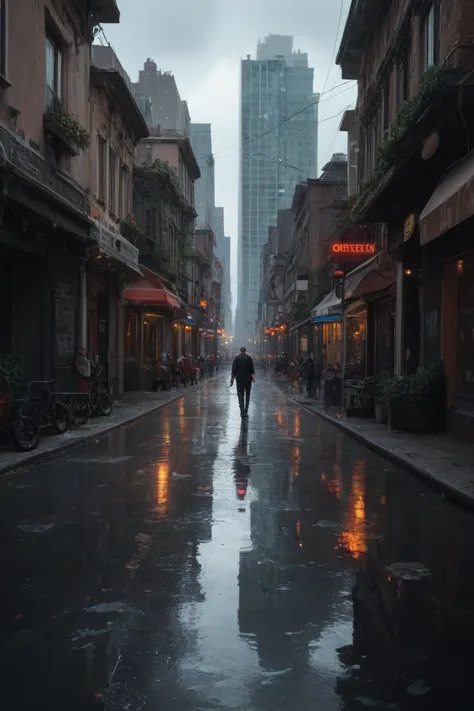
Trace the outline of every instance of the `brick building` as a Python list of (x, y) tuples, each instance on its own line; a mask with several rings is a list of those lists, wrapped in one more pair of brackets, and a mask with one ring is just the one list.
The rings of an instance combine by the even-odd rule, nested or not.
[(401, 0), (360, 3), (353, 0), (337, 58), (344, 79), (357, 79), (359, 83), (358, 113), (359, 127), (359, 188), (352, 215), (360, 223), (370, 225), (385, 224), (387, 257), (393, 262), (396, 273), (396, 293), (393, 311), (394, 371), (402, 375), (418, 365), (443, 360), (448, 378), (448, 405), (457, 427), (462, 424), (472, 428), (474, 409), (474, 320), (474, 294), (472, 287), (474, 272), (474, 255), (471, 236), (474, 211), (474, 155), (470, 152), (474, 136), (473, 120), (474, 102), (474, 8), (470, 0)]
[(311, 324), (312, 309), (332, 287), (332, 275), (328, 267), (329, 257), (329, 242), (334, 234), (335, 226), (347, 210), (347, 157), (343, 154), (335, 154), (324, 167), (321, 177), (315, 180), (307, 180), (296, 187), (292, 205), (293, 221), (292, 239), (286, 260), (284, 308), (289, 320), (291, 351), (293, 355), (297, 353), (311, 353), (323, 348), (324, 333), (322, 328)]
[[(86, 269), (94, 255), (107, 251), (90, 213), (90, 201), (96, 192), (94, 181), (99, 169), (95, 125), (91, 110), (98, 95), (94, 86), (91, 95), (91, 81), (96, 74), (91, 64), (92, 21), (119, 23), (120, 14), (115, 0), (93, 0), (89, 3), (77, 3), (70, 0), (26, 0), (15, 2), (1, 2), (3, 20), (0, 44), (0, 82), (2, 93), (0, 112), (0, 137), (2, 196), (2, 228), (0, 236), (0, 352), (19, 352), (23, 356), (26, 379), (54, 378), (57, 390), (76, 389), (73, 362), (78, 346), (85, 345), (89, 332)], [(116, 236), (104, 263), (112, 259), (114, 272), (122, 272), (130, 267), (122, 257), (130, 247), (131, 262), (139, 263), (131, 245), (120, 237), (117, 219), (111, 232)], [(108, 346), (103, 348), (112, 311), (104, 307), (101, 353), (109, 365)], [(119, 175), (117, 162), (116, 201), (117, 218), (123, 205), (118, 192)], [(124, 132), (133, 144), (137, 135), (128, 122)], [(112, 112), (118, 117), (122, 108), (108, 95)], [(120, 384), (119, 366), (114, 362), (113, 386)], [(112, 70), (108, 79), (113, 82), (117, 72)], [(105, 85), (100, 91), (102, 98), (108, 93)], [(116, 309), (113, 316), (115, 324), (119, 316)]]

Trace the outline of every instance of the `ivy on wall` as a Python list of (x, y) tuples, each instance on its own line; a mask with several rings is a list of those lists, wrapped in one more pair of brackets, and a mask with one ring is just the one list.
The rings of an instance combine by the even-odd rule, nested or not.
[(419, 120), (434, 98), (446, 84), (446, 68), (438, 66), (427, 69), (422, 76), (419, 89), (417, 95), (403, 102), (379, 147), (375, 169), (372, 175), (368, 180), (361, 182), (353, 209), (346, 219), (347, 227), (354, 225), (357, 220), (357, 216), (364, 206), (369, 196), (386, 172), (392, 168), (399, 156), (400, 148), (403, 141)]
[(154, 178), (161, 187), (168, 188), (171, 192), (173, 197), (184, 214), (189, 217), (194, 217), (195, 213), (193, 207), (189, 204), (181, 190), (176, 169), (167, 162), (157, 158), (151, 167), (140, 167), (140, 173)]

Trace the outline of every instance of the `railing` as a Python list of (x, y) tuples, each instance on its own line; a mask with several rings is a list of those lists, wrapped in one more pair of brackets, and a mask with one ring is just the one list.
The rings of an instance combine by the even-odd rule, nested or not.
[(31, 180), (54, 194), (60, 199), (68, 203), (75, 210), (87, 214), (87, 200), (83, 188), (64, 172), (49, 163), (36, 151), (1, 125), (0, 128), (0, 153), (6, 161), (8, 167), (12, 167)]

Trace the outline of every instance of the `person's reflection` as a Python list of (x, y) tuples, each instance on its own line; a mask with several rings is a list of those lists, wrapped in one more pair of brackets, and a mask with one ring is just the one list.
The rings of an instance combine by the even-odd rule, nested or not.
[(238, 501), (244, 501), (246, 495), (251, 469), (248, 463), (248, 424), (246, 420), (242, 421), (239, 439), (235, 449), (234, 458), (234, 479)]

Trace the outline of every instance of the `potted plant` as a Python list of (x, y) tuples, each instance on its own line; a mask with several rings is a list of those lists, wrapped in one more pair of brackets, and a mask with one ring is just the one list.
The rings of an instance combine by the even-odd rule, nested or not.
[(22, 366), (22, 357), (15, 353), (5, 354), (0, 353), (0, 422), (7, 420), (11, 409), (12, 394), (23, 385), (24, 379), (24, 374)]
[(441, 365), (432, 364), (424, 368), (420, 368), (416, 374), (406, 377), (390, 379), (384, 387), (384, 397), (389, 407), (389, 426), (391, 430), (399, 430), (418, 433), (431, 432), (442, 429), (444, 425), (445, 407), (445, 380), (444, 371)]

